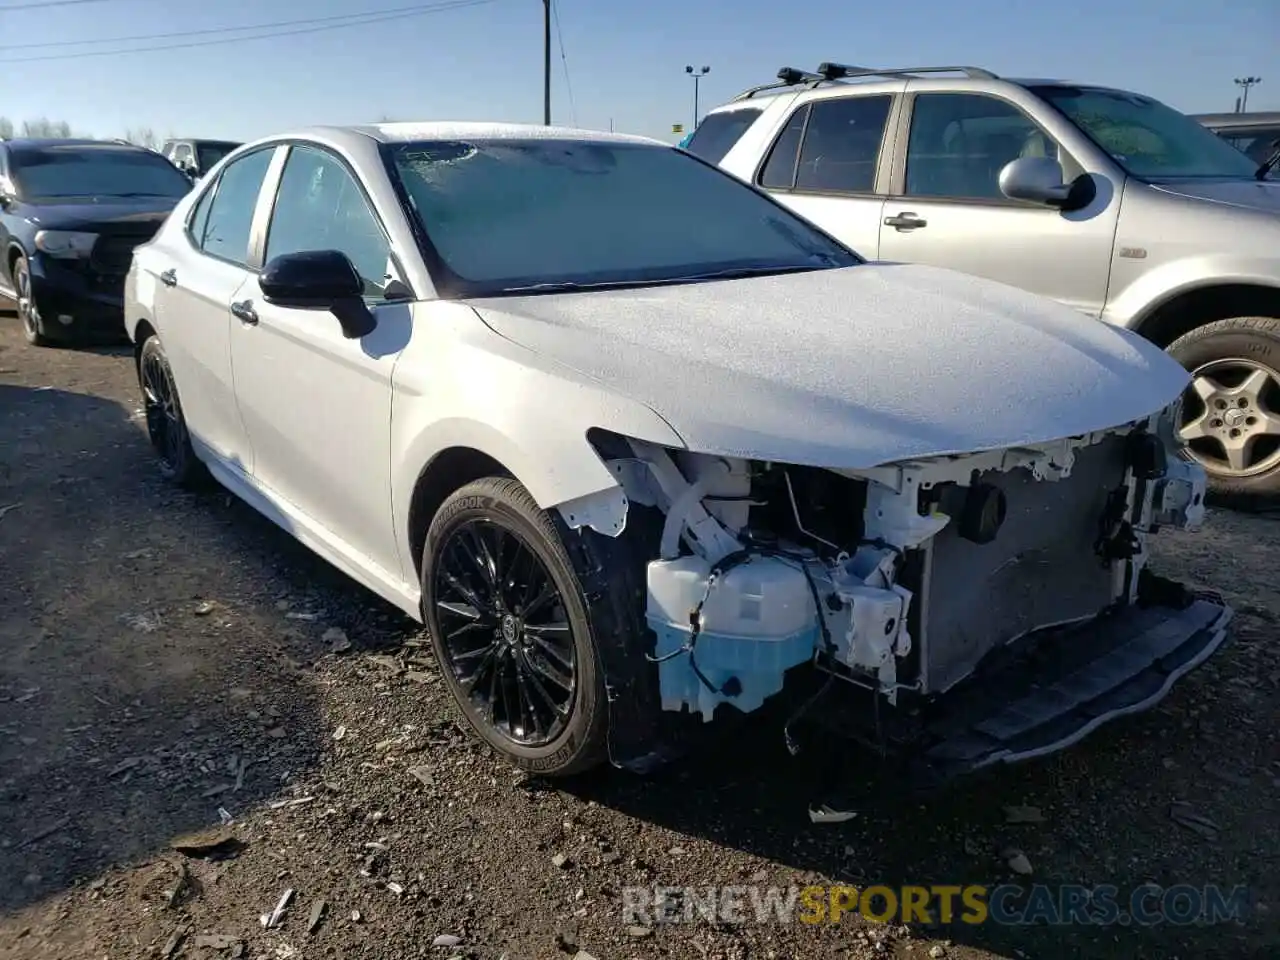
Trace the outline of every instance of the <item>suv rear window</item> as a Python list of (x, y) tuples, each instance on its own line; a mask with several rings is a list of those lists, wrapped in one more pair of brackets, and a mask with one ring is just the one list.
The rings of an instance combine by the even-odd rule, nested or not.
[(744, 108), (708, 114), (696, 129), (685, 149), (709, 163), (718, 164), (763, 111), (757, 108)]

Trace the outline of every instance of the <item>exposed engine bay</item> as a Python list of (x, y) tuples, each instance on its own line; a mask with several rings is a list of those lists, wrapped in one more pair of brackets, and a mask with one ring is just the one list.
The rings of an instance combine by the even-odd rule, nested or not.
[[(646, 564), (646, 620), (656, 639), (649, 660), (657, 665), (661, 708), (711, 719), (724, 704), (749, 713), (782, 690), (788, 670), (810, 663), (835, 683), (860, 688), (890, 710), (909, 710), (953, 692), (960, 702), (988, 663), (1075, 629), (1092, 633), (1057, 641), (1064, 649), (1093, 651), (1071, 663), (1061, 659), (1031, 678), (1021, 694), (1016, 683), (1001, 687), (973, 722), (1010, 710), (1035, 717), (1000, 728), (1015, 739), (1077, 710), (1107, 713), (1098, 699), (1126, 689), (1111, 714), (1140, 709), (1221, 644), (1230, 610), (1146, 572), (1146, 538), (1163, 526), (1194, 529), (1204, 516), (1203, 469), (1178, 456), (1172, 408), (1143, 421), (1049, 444), (894, 464), (866, 470), (832, 470), (694, 454), (630, 440), (632, 456), (607, 458), (631, 505), (655, 506), (664, 516), (659, 554)], [(1044, 751), (1044, 731), (1024, 750), (970, 743), (967, 767)], [(1168, 612), (1157, 624), (1116, 617), (1118, 611), (1154, 606)], [(1084, 715), (1052, 744), (1065, 745), (1103, 720)], [(1183, 667), (1144, 677), (1187, 644)]]

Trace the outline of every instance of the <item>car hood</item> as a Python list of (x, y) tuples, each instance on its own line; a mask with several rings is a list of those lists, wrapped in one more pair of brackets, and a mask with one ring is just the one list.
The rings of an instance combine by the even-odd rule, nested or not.
[(1161, 183), (1153, 185), (1160, 191), (1183, 197), (1280, 214), (1280, 181), (1230, 180), (1215, 181), (1182, 181)]
[(158, 229), (180, 198), (147, 198), (103, 198), (97, 202), (81, 201), (31, 204), (26, 206), (25, 213), (27, 219), (42, 229), (137, 232)]
[(695, 451), (826, 467), (864, 468), (905, 459), (996, 449), (1081, 435), (1143, 418), (1175, 401), (1190, 378), (1166, 353), (1137, 336), (1018, 289), (932, 267), (886, 263), (748, 279), (471, 301), (481, 317), (496, 333), (654, 409)]

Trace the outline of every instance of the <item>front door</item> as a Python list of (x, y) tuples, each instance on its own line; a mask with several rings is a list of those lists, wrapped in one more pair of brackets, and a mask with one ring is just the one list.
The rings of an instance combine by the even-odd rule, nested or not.
[(313, 532), (355, 563), (397, 584), (403, 579), (391, 516), (390, 465), (391, 381), (394, 365), (409, 336), (410, 311), (407, 304), (386, 302), (382, 292), (388, 281), (390, 245), (385, 231), (353, 174), (335, 155), (311, 145), (289, 147), (267, 233), (263, 263), (283, 254), (336, 248), (348, 256), (366, 282), (366, 300), (378, 319), (377, 329), (360, 340), (348, 340), (330, 311), (278, 307), (264, 302), (255, 279), (239, 293), (231, 333), (231, 354), (238, 402), (255, 451), (254, 479), (268, 496), (305, 517)]
[(928, 92), (911, 97), (910, 129), (904, 165), (899, 165), (879, 229), (879, 252), (882, 259), (933, 264), (1011, 284), (1054, 299), (1096, 317), (1101, 314), (1105, 301), (1120, 199), (1111, 189), (1099, 189), (1091, 205), (1073, 213), (1005, 198), (998, 187), (999, 172), (1007, 163), (1022, 156), (1053, 156), (1068, 170), (1074, 165), (1053, 139), (1013, 103), (988, 94)]

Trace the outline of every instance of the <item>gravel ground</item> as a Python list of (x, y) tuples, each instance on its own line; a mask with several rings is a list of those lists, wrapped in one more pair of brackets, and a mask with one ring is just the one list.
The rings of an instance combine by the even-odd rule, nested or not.
[[(14, 318), (0, 315), (0, 957), (24, 958), (256, 957), (677, 958), (920, 957), (1262, 957), (1280, 952), (1280, 788), (1277, 519), (1215, 511), (1202, 533), (1162, 537), (1161, 570), (1222, 591), (1238, 609), (1233, 643), (1153, 711), (1109, 725), (1074, 749), (1044, 762), (998, 771), (925, 798), (913, 797), (855, 747), (786, 754), (776, 724), (740, 733), (720, 748), (646, 780), (611, 770), (568, 785), (523, 777), (462, 734), (418, 627), (222, 493), (186, 494), (166, 488), (152, 472), (125, 349), (35, 350), (22, 345)], [(1208, 927), (886, 926), (847, 916), (841, 925), (690, 923), (637, 928), (622, 921), (621, 890), (629, 885), (1014, 883), (1248, 885), (1256, 901), (1246, 922)], [(836, 770), (851, 821), (813, 825), (807, 810), (830, 793)], [(1010, 823), (1007, 807), (1036, 807), (1040, 822)], [(261, 925), (287, 889), (294, 891), (278, 926)]]

